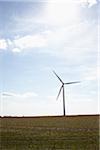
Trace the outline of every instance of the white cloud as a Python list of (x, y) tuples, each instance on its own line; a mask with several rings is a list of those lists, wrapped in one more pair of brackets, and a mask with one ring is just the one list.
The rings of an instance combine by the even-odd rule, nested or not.
[(16, 38), (11, 41), (12, 40), (8, 40), (8, 42), (9, 50), (10, 50), (15, 53), (19, 53), (25, 51), (27, 52), (32, 51), (32, 48), (39, 48), (39, 52), (41, 52), (55, 55), (59, 57), (63, 57), (68, 59), (69, 60), (74, 59), (72, 58), (79, 60), (84, 60), (85, 56), (90, 56), (94, 54), (96, 45), (97, 33), (97, 27), (92, 27), (95, 25), (93, 24), (94, 23), (90, 24), (87, 22), (80, 22), (79, 24), (77, 23), (70, 26), (63, 27), (62, 24), (60, 27), (53, 29), (45, 29), (43, 32), (31, 35), (22, 36), (22, 37), (17, 36)]
[(47, 39), (48, 37), (48, 47), (50, 48), (45, 50), (47, 51), (45, 52), (50, 53), (59, 57), (63, 57), (68, 59), (67, 60), (77, 59), (76, 61), (80, 60), (80, 61), (85, 59), (89, 56), (90, 57), (96, 55), (97, 51), (96, 49), (97, 45), (97, 27), (92, 22), (91, 24), (87, 22), (80, 22), (82, 23), (78, 24), (77, 23), (69, 27), (62, 27), (62, 26), (56, 29), (49, 34), (48, 33)]
[(31, 92), (27, 92), (23, 94), (22, 93), (22, 97), (36, 97), (38, 95), (35, 93)]
[(100, 68), (96, 67), (97, 68), (88, 68), (88, 69), (84, 75), (83, 79), (84, 77), (84, 80), (86, 80), (90, 81), (97, 80), (100, 78), (99, 75), (98, 69), (99, 71), (100, 69)]
[(97, 4), (97, 0), (79, 0), (80, 3), (85, 7), (86, 6), (91, 7), (96, 4)]
[(12, 51), (14, 53), (19, 53), (24, 51), (28, 51), (33, 48), (42, 48), (47, 46), (48, 45), (48, 41), (47, 37), (49, 33), (50, 35), (50, 33), (48, 30), (47, 32), (43, 32), (42, 34), (29, 35), (21, 36), (22, 37), (18, 36), (11, 40), (12, 39), (7, 39), (7, 41), (4, 39), (0, 40), (0, 49), (6, 49), (8, 46), (8, 50)]
[(5, 49), (7, 48), (7, 44), (5, 39), (0, 39), (0, 49), (6, 50)]
[(16, 47), (22, 49), (34, 48), (38, 48), (45, 47), (47, 45), (47, 41), (45, 36), (38, 34), (34, 35), (28, 35), (15, 39), (13, 42), (15, 46)]
[(58, 27), (62, 25), (63, 26), (68, 25), (74, 22), (75, 21), (77, 21), (78, 17), (76, 17), (78, 14), (78, 8), (76, 4), (77, 3), (75, 3), (71, 1), (67, 1), (63, 0), (64, 1), (58, 0), (60, 1), (55, 0), (55, 1), (48, 0), (48, 2), (47, 2), (45, 7), (44, 12), (41, 17), (40, 19), (39, 17), (39, 22), (40, 22), (51, 25), (56, 26)]
[(13, 47), (12, 52), (16, 53), (20, 53), (21, 51), (22, 50), (18, 48), (14, 48)]
[(96, 4), (97, 4), (97, 0), (88, 0), (89, 6), (90, 7)]

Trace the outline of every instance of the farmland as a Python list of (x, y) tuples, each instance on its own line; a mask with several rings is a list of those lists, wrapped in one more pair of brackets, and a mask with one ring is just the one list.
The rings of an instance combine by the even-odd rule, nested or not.
[(1, 117), (0, 120), (0, 149), (3, 150), (99, 150), (99, 115), (84, 115), (82, 116), (70, 116), (62, 117), (64, 116), (44, 117)]

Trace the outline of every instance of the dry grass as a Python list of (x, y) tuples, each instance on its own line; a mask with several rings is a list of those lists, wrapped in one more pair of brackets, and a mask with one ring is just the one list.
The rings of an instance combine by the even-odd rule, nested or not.
[(90, 116), (72, 116), (60, 117), (62, 116), (56, 117), (33, 117), (13, 118), (9, 117), (4, 118), (0, 118), (1, 144), (1, 150), (99, 150), (99, 116), (97, 115), (92, 115)]

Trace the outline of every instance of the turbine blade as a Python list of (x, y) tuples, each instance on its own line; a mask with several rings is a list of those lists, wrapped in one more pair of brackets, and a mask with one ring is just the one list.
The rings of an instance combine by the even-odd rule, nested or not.
[(60, 94), (63, 87), (63, 84), (60, 88), (59, 92), (57, 96), (56, 101), (58, 99)]
[(63, 84), (71, 84), (80, 83), (80, 81), (76, 81), (74, 82), (68, 82)]
[(57, 75), (55, 71), (53, 71), (53, 72), (62, 83), (63, 83), (63, 82), (59, 76)]

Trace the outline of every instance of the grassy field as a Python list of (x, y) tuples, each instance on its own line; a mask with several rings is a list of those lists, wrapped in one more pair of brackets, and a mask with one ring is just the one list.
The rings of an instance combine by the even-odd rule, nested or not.
[(5, 117), (0, 118), (0, 149), (3, 150), (99, 150), (99, 116), (97, 115), (92, 115), (90, 116), (72, 116), (60, 117), (62, 116), (54, 117), (28, 117), (14, 118), (8, 117), (10, 118), (3, 118)]

